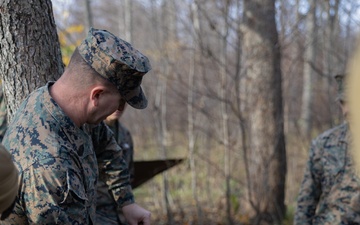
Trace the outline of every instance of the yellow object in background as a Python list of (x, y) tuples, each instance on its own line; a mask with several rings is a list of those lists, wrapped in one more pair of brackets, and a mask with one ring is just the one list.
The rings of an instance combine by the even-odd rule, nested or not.
[(348, 99), (349, 97), (350, 119), (350, 128), (352, 132), (353, 136), (353, 143), (352, 152), (354, 157), (355, 167), (356, 172), (359, 176), (360, 172), (360, 46), (359, 44), (357, 49), (349, 65), (349, 77), (348, 82), (349, 94)]

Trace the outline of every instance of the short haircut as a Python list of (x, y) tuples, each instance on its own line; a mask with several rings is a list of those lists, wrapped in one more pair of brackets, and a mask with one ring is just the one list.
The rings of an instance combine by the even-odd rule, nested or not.
[(97, 73), (83, 58), (80, 54), (78, 48), (76, 48), (72, 55), (69, 63), (66, 69), (68, 71), (71, 76), (68, 76), (67, 79), (70, 79), (74, 84), (76, 88), (84, 88), (97, 84), (101, 84), (105, 86), (111, 90), (109, 91), (113, 91), (117, 90), (115, 86), (108, 81)]

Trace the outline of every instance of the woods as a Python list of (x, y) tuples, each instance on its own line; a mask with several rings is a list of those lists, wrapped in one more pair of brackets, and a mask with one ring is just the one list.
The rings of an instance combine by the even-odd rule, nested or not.
[(90, 26), (108, 30), (131, 43), (149, 56), (153, 68), (143, 83), (149, 102), (148, 108), (142, 112), (130, 108), (124, 115), (124, 122), (133, 134), (135, 146), (135, 159), (142, 160), (174, 158), (187, 158), (186, 162), (166, 172), (138, 188), (135, 192), (136, 199), (150, 210), (155, 224), (273, 224), (278, 223), (291, 224), (298, 190), (311, 139), (324, 130), (341, 121), (341, 114), (334, 103), (336, 89), (333, 80), (333, 75), (345, 71), (358, 37), (360, 20), (360, 3), (354, 0), (309, 1), (305, 0), (271, 1), (254, 0), (190, 1), (157, 0), (145, 1), (120, 1), (102, 0), (62, 1), (58, 0), (22, 1), (2, 1), (0, 5), (0, 71), (8, 104), (8, 113), (12, 114), (22, 99), (31, 91), (50, 80), (57, 80), (75, 47), (86, 34)]

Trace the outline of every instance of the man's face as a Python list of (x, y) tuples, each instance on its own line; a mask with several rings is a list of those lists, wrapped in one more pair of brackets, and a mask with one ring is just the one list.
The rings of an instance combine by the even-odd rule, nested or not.
[(110, 121), (109, 122), (118, 120), (122, 115), (125, 110), (125, 109), (127, 105), (128, 104), (125, 104), (123, 110), (120, 110), (121, 107), (106, 118), (106, 121)]
[(119, 92), (110, 92), (104, 91), (104, 92), (100, 94), (98, 99), (98, 103), (93, 109), (90, 117), (90, 121), (88, 121), (88, 123), (93, 124), (98, 124), (102, 121), (106, 119), (106, 118), (117, 110), (123, 110), (125, 103), (125, 102), (121, 97)]

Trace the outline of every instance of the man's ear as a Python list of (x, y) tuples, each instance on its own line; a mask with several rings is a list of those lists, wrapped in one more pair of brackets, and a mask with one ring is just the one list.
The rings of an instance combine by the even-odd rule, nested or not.
[(96, 87), (91, 90), (90, 101), (91, 99), (91, 101), (94, 106), (98, 106), (100, 99), (101, 96), (104, 91), (104, 89), (100, 87)]

